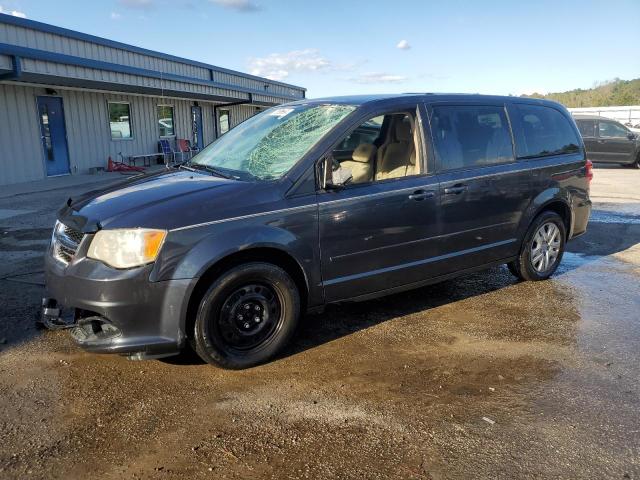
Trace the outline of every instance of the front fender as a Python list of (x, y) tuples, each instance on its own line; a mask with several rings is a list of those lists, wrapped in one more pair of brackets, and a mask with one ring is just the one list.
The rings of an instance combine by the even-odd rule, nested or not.
[(311, 266), (316, 255), (314, 248), (314, 243), (289, 231), (273, 225), (244, 225), (233, 227), (225, 226), (216, 228), (203, 234), (195, 242), (193, 236), (198, 233), (189, 231), (170, 233), (162, 257), (156, 263), (156, 267), (152, 273), (151, 281), (161, 281), (171, 279), (188, 279), (200, 277), (208, 269), (213, 265), (224, 258), (235, 253), (254, 248), (272, 248), (280, 250), (289, 255), (299, 264), (308, 277), (307, 269)]

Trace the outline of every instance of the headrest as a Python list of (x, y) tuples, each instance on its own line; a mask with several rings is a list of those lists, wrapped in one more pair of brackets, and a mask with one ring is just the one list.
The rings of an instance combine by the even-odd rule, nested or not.
[(405, 116), (400, 120), (396, 121), (395, 128), (395, 137), (396, 141), (401, 142), (408, 142), (412, 140), (412, 134), (411, 123), (409, 117)]
[(366, 143), (362, 143), (354, 150), (352, 155), (352, 159), (357, 162), (367, 163), (371, 162), (374, 157), (376, 153), (377, 149), (373, 144)]

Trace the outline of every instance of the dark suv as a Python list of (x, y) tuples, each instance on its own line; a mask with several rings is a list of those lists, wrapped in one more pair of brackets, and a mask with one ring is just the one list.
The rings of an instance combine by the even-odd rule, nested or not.
[(590, 213), (589, 184), (592, 174), (578, 130), (565, 108), (550, 101), (474, 95), (407, 94), (403, 95), (341, 97), (302, 101), (273, 108), (245, 121), (199, 153), (191, 161), (159, 173), (134, 178), (120, 186), (70, 199), (59, 213), (45, 265), (48, 297), (43, 300), (43, 321), (52, 328), (69, 328), (79, 344), (91, 352), (124, 354), (139, 359), (177, 354), (189, 344), (206, 362), (229, 368), (244, 368), (270, 359), (291, 338), (302, 312), (321, 309), (326, 303), (361, 300), (413, 288), (503, 263), (521, 280), (542, 280), (550, 277), (559, 265), (567, 241), (585, 232)]
[(615, 163), (640, 169), (640, 139), (624, 125), (617, 121), (597, 116), (575, 115), (574, 118), (583, 139), (588, 158), (595, 163)]

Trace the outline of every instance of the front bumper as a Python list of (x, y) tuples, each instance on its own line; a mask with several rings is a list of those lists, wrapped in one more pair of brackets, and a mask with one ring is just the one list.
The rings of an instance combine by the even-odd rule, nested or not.
[(45, 257), (45, 277), (47, 297), (43, 300), (43, 314), (47, 307), (49, 313), (58, 309), (71, 315), (69, 327), (73, 337), (82, 348), (95, 353), (114, 353), (139, 358), (167, 356), (179, 353), (184, 345), (185, 337), (182, 326), (192, 280), (174, 280), (158, 282), (148, 281), (153, 265), (126, 270), (116, 270), (96, 261), (83, 257), (66, 265), (49, 254)]

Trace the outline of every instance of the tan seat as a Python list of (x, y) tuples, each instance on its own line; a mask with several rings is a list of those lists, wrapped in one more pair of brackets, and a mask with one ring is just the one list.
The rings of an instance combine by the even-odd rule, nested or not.
[(395, 178), (416, 174), (416, 159), (415, 144), (413, 136), (413, 131), (410, 117), (406, 114), (403, 118), (398, 115), (394, 120), (392, 127), (393, 136), (389, 142), (382, 145), (378, 151), (378, 155), (376, 173), (376, 180)]
[(350, 169), (353, 177), (352, 183), (365, 183), (373, 180), (374, 163), (377, 149), (373, 144), (364, 143), (359, 145), (354, 151), (352, 155), (352, 160), (346, 160), (341, 162), (341, 166)]

